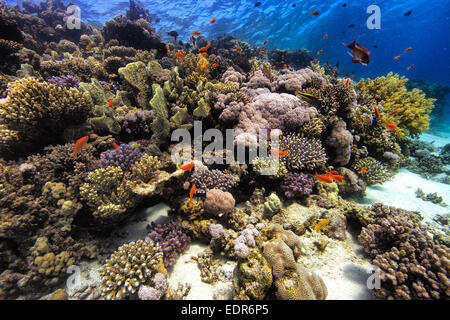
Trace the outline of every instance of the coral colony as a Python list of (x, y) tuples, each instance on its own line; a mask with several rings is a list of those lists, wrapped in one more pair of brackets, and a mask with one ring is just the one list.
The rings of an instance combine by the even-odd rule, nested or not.
[[(126, 14), (118, 14), (98, 29), (81, 22), (80, 29), (69, 30), (65, 23), (67, 6), (61, 1), (48, 0), (37, 5), (27, 1), (22, 10), (0, 2), (0, 299), (185, 299), (193, 289), (192, 283), (171, 283), (169, 275), (187, 266), (186, 257), (193, 241), (205, 249), (189, 261), (201, 270), (201, 280), (210, 284), (225, 282), (229, 288), (228, 299), (325, 299), (331, 294), (327, 260), (342, 253), (343, 248), (360, 248), (359, 259), (379, 269), (379, 287), (367, 289), (372, 296), (381, 299), (446, 299), (450, 298), (448, 216), (439, 217), (440, 233), (422, 222), (417, 213), (378, 203), (368, 206), (357, 204), (352, 197), (363, 197), (367, 189), (393, 179), (400, 166), (428, 178), (440, 173), (442, 181), (450, 184), (449, 171), (442, 168), (450, 163), (450, 146), (437, 150), (413, 138), (428, 129), (435, 100), (415, 88), (408, 87), (408, 79), (393, 73), (356, 82), (304, 50), (270, 49), (266, 43), (253, 46), (230, 35), (209, 38), (196, 29), (186, 43), (175, 30), (164, 36), (155, 32), (149, 12), (133, 3)], [(76, 290), (64, 287), (70, 267), (101, 264), (96, 282)], [(169, 206), (168, 221), (149, 223), (138, 217), (149, 207), (162, 202)], [(148, 235), (125, 242), (113, 241), (123, 226), (138, 222)], [(171, 139), (173, 132), (183, 132), (192, 138), (175, 157), (178, 141)], [(257, 150), (268, 151), (240, 161), (233, 157), (235, 152), (247, 155)], [(206, 138), (207, 130), (224, 141), (211, 149), (214, 139)], [(351, 223), (358, 231), (357, 241), (346, 236)], [(416, 201), (430, 200), (421, 189)], [(207, 23), (220, 25), (219, 16)], [(225, 135), (226, 129), (234, 132), (230, 140)], [(199, 135), (194, 133), (199, 122), (202, 127)], [(435, 203), (445, 205), (437, 193)], [(170, 37), (171, 41), (163, 42), (161, 36)], [(311, 18), (321, 14), (315, 10)]]

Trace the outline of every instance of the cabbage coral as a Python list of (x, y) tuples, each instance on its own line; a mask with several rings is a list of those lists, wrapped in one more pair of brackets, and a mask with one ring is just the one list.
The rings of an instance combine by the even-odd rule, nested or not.
[(368, 79), (363, 79), (356, 85), (362, 94), (368, 94), (374, 97), (377, 103), (382, 105), (381, 111), (387, 115), (395, 110), (400, 110), (394, 117), (386, 118), (398, 125), (397, 135), (401, 137), (409, 135), (412, 136), (429, 129), (429, 123), (430, 119), (429, 115), (433, 108), (435, 99), (427, 99), (420, 89), (415, 89), (408, 91), (404, 84), (409, 80), (404, 77), (400, 78), (398, 74), (393, 75), (391, 71), (386, 77), (378, 77), (374, 80)]

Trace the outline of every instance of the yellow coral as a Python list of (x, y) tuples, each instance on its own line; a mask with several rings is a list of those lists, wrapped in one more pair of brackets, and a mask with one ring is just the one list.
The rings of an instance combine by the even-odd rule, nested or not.
[(328, 228), (330, 223), (331, 222), (327, 219), (321, 219), (316, 225), (314, 228), (315, 231), (318, 232), (322, 230), (324, 230)]
[(208, 68), (210, 64), (206, 58), (202, 57), (198, 60), (197, 65), (197, 71), (198, 73), (203, 75), (207, 74), (208, 70)]
[[(368, 94), (374, 97), (377, 103), (383, 106), (379, 108), (382, 113), (382, 121), (387, 121), (392, 120), (396, 123), (399, 130), (395, 130), (395, 134), (399, 137), (410, 135), (415, 135), (421, 132), (429, 129), (429, 115), (433, 108), (435, 99), (427, 99), (422, 91), (416, 88), (411, 91), (406, 90), (405, 83), (409, 80), (404, 77), (400, 78), (398, 74), (393, 75), (392, 71), (385, 77), (378, 77), (374, 80), (368, 79), (363, 79), (357, 84), (357, 88), (360, 89), (362, 94)], [(386, 116), (394, 110), (400, 110), (394, 117)]]

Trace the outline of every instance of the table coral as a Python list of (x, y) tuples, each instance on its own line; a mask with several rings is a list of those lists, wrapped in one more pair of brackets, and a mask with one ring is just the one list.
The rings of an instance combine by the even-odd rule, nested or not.
[(166, 273), (163, 263), (163, 255), (158, 244), (148, 241), (138, 240), (138, 241), (123, 245), (116, 250), (101, 268), (100, 273), (102, 278), (101, 289), (101, 297), (107, 300), (123, 299), (137, 292), (141, 286), (150, 283), (151, 279), (158, 273)]

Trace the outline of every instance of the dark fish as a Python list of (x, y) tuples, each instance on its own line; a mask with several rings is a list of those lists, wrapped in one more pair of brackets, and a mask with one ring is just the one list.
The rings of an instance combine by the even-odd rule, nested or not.
[(347, 5), (345, 2), (342, 7), (346, 7)]
[(255, 3), (254, 6), (255, 7), (257, 7), (261, 5), (262, 3), (259, 1)]
[(174, 37), (175, 39), (175, 41), (178, 36), (178, 33), (177, 32), (173, 30), (173, 31), (168, 32), (168, 35)]
[(372, 46), (375, 48), (378, 48), (378, 46), (376, 45)]
[(353, 57), (352, 62), (355, 63), (360, 63), (363, 65), (368, 65), (369, 61), (370, 52), (363, 46), (357, 43), (356, 42), (356, 38), (354, 35), (354, 39), (352, 43), (348, 44), (343, 43), (343, 45), (351, 49), (352, 50), (348, 53)]
[(292, 7), (295, 8), (296, 6), (295, 2), (293, 5), (292, 3)]
[(160, 18), (156, 17), (155, 19), (155, 23), (158, 23), (162, 20)]
[(410, 10), (408, 11), (402, 15), (406, 16), (410, 16), (412, 14), (413, 10)]
[(352, 28), (355, 27), (355, 24), (352, 24), (348, 25), (348, 28)]

